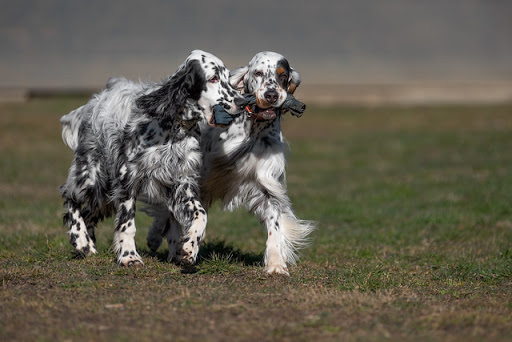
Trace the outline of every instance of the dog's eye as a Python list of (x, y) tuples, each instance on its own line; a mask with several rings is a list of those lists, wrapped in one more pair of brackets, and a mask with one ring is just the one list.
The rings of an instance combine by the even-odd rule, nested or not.
[(219, 77), (216, 75), (215, 75), (211, 78), (210, 78), (208, 82), (213, 83), (217, 83), (219, 81)]
[(259, 71), (255, 71), (254, 74), (254, 76), (258, 77), (262, 77), (263, 76), (263, 72)]
[(279, 74), (279, 78), (284, 81), (288, 79), (288, 75), (284, 73), (283, 72), (280, 76)]

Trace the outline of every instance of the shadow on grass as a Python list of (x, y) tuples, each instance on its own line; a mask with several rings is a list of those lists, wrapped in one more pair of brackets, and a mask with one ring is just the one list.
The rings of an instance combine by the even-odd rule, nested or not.
[[(237, 263), (242, 264), (245, 266), (261, 266), (263, 262), (263, 254), (259, 253), (247, 253), (226, 243), (225, 241), (216, 240), (206, 242), (201, 245), (198, 256), (196, 266), (200, 267), (204, 263), (213, 259), (220, 259), (225, 261), (229, 261), (229, 263)], [(141, 253), (156, 257), (160, 262), (167, 262), (168, 252), (166, 249), (165, 251), (153, 253), (145, 251)]]
[(261, 266), (263, 259), (263, 254), (259, 253), (246, 253), (228, 244), (224, 241), (209, 241), (203, 244), (199, 252), (198, 262), (199, 266), (204, 260), (210, 259), (214, 256), (223, 259), (229, 259), (233, 262), (237, 262), (242, 264), (245, 266)]

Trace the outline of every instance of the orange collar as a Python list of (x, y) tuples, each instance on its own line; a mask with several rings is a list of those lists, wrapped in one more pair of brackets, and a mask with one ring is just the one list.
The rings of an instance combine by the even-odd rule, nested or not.
[(264, 119), (258, 116), (257, 113), (256, 113), (251, 110), (249, 105), (248, 104), (245, 108), (245, 110), (247, 113), (247, 117), (255, 121), (255, 122), (259, 122), (268, 121), (267, 119)]

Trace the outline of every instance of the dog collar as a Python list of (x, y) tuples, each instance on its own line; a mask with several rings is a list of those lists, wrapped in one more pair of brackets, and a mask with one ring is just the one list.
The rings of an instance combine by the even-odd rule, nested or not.
[(247, 117), (255, 121), (265, 121), (261, 118), (258, 118), (256, 114), (251, 110), (249, 105), (248, 104), (245, 108), (246, 114), (247, 112)]

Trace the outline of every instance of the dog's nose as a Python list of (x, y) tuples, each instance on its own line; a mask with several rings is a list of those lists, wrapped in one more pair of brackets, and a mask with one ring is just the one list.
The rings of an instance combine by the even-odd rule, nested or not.
[(264, 97), (267, 102), (271, 104), (272, 104), (276, 103), (279, 97), (279, 95), (277, 91), (273, 90), (268, 90), (264, 93)]
[(244, 97), (236, 97), (234, 101), (235, 102), (235, 106), (239, 109), (244, 109), (248, 102), (247, 101)]

